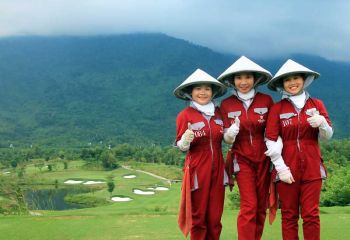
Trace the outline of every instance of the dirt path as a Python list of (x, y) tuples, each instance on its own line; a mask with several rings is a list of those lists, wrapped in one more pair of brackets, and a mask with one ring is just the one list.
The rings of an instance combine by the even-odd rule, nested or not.
[(122, 168), (129, 170), (133, 170), (134, 171), (143, 173), (149, 175), (158, 179), (160, 179), (167, 182), (171, 187), (171, 180), (161, 176), (145, 171), (136, 169), (133, 169), (129, 166), (122, 165)]

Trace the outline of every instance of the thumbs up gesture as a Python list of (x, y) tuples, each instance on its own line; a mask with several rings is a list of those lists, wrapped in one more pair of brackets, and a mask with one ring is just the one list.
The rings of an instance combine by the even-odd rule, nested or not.
[(194, 132), (192, 130), (191, 123), (188, 123), (188, 128), (184, 133), (181, 138), (184, 141), (189, 145), (193, 140), (194, 138)]
[(239, 132), (240, 128), (240, 119), (237, 117), (235, 117), (235, 120), (233, 124), (228, 128), (227, 133), (229, 137), (234, 138), (236, 137)]
[(312, 117), (307, 118), (308, 123), (312, 126), (310, 127), (316, 128), (320, 127), (320, 126), (325, 124), (327, 123), (325, 117), (317, 113), (314, 113)]

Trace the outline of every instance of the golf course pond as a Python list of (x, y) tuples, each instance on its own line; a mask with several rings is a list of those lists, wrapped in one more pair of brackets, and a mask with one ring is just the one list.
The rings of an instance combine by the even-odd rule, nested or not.
[(29, 189), (24, 192), (24, 198), (30, 210), (62, 210), (73, 209), (84, 208), (83, 205), (71, 203), (67, 203), (64, 199), (68, 194), (78, 194), (87, 192), (91, 191), (89, 189), (72, 187), (65, 188), (61, 188), (39, 189)]

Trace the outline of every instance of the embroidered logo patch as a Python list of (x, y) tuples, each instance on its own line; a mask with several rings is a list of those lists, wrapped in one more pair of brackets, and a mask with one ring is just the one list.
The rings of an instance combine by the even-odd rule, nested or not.
[(258, 122), (261, 124), (265, 122), (265, 120), (263, 116), (264, 115), (260, 115), (260, 119), (258, 119)]

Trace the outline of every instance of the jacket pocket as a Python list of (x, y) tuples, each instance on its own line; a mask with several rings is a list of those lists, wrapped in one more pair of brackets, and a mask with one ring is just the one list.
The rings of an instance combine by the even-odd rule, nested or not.
[(254, 112), (260, 115), (263, 115), (267, 113), (268, 112), (268, 108), (266, 107), (262, 107), (264, 108), (254, 108)]
[(241, 115), (241, 111), (236, 111), (234, 112), (228, 112), (228, 118), (232, 118), (239, 117)]
[(223, 121), (220, 119), (215, 119), (214, 122), (218, 125), (223, 126)]
[(205, 125), (205, 124), (202, 120), (201, 122), (197, 122), (192, 124), (191, 125), (192, 130), (201, 130)]
[(292, 112), (290, 113), (286, 113), (280, 114), (280, 119), (288, 119), (297, 115), (297, 114)]

